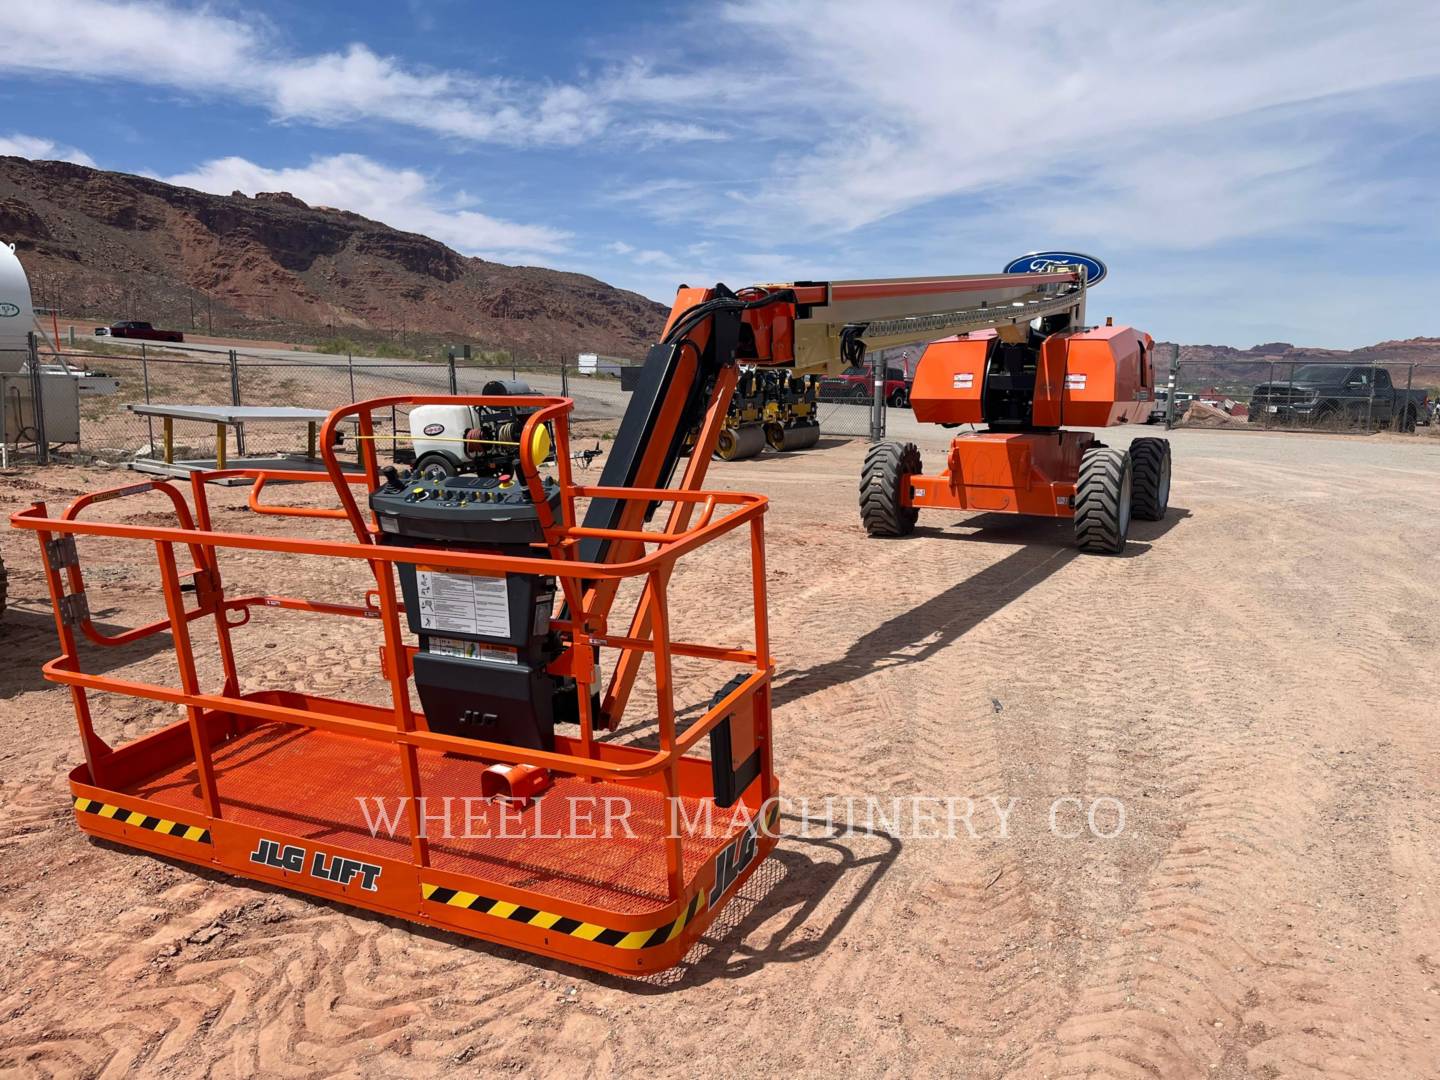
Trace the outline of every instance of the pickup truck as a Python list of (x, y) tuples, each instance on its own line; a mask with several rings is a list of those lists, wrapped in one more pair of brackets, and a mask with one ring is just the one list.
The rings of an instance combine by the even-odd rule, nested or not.
[[(866, 366), (846, 368), (840, 375), (828, 375), (821, 378), (817, 392), (818, 401), (826, 402), (868, 403), (872, 400), (874, 391), (873, 368)], [(890, 407), (903, 408), (908, 406), (911, 384), (911, 379), (901, 367), (889, 366), (886, 371), (885, 400)]]
[(1250, 399), (1248, 421), (1252, 423), (1272, 423), (1289, 426), (1330, 427), (1362, 425), (1368, 420), (1377, 427), (1388, 427), (1411, 432), (1426, 414), (1426, 392), (1396, 388), (1387, 369), (1365, 365), (1309, 364), (1296, 368), (1285, 381), (1278, 380), (1257, 385)]
[(157, 329), (148, 322), (140, 321), (122, 321), (107, 327), (96, 328), (96, 336), (102, 336), (179, 343), (184, 341), (183, 332)]

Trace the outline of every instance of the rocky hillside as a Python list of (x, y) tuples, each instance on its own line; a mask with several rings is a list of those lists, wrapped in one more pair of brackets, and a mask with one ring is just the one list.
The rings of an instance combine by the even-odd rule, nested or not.
[(313, 207), (286, 193), (216, 196), (136, 176), (102, 171), (67, 163), (0, 157), (0, 239), (16, 243), (31, 279), (37, 305), (60, 306), (66, 313), (146, 320), (187, 330), (310, 338), (379, 332), (462, 340), (530, 355), (560, 355), (586, 351), (637, 356), (658, 336), (666, 313), (662, 305), (584, 275), (470, 259), (425, 236), (399, 231), (347, 211)]

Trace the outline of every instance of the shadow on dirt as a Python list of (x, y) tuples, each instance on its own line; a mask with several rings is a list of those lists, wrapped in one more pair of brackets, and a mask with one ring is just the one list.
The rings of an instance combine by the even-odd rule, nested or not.
[(830, 947), (869, 898), (904, 847), (899, 839), (881, 831), (846, 833), (841, 822), (837, 829), (782, 814), (782, 835), (777, 847), (721, 912), (678, 967), (640, 980), (612, 980), (615, 984), (638, 993), (667, 993), (719, 979), (741, 978), (773, 963), (791, 963), (812, 959)]
[[(42, 665), (57, 657), (60, 651), (54, 616), (48, 607), (30, 605), (23, 608), (12, 607), (6, 610), (0, 625), (0, 645), (5, 649), (5, 665), (0, 677), (0, 700), (12, 698), (24, 692), (60, 686), (45, 679), (41, 671)], [(100, 674), (129, 666), (173, 647), (168, 633), (159, 633), (124, 646), (100, 647), (82, 639), (80, 643), (81, 669), (88, 673)], [(100, 633), (113, 635), (132, 628), (96, 621), (95, 626)], [(96, 612), (97, 618), (107, 612)]]
[[(1004, 514), (981, 514), (958, 521), (956, 527), (976, 530), (970, 533), (956, 533), (953, 528), (918, 528), (909, 536), (891, 542), (923, 537), (969, 542), (1022, 545), (1003, 559), (919, 605), (891, 619), (853, 641), (841, 658), (803, 670), (784, 672), (773, 689), (772, 705), (777, 708), (819, 691), (889, 667), (923, 662), (1077, 558), (1105, 558), (1080, 554), (1074, 547), (1070, 521), (1036, 520)], [(1189, 516), (1189, 510), (1173, 507), (1161, 522), (1132, 522), (1129, 542), (1120, 559), (1142, 557), (1151, 550), (1152, 543)]]
[[(780, 839), (776, 848), (741, 887), (679, 964), (666, 971), (629, 979), (327, 899), (291, 891), (276, 884), (232, 876), (223, 871), (158, 854), (149, 854), (106, 839), (86, 837), (92, 845), (120, 857), (164, 863), (186, 874), (257, 897), (285, 896), (315, 908), (327, 908), (355, 919), (389, 925), (415, 935), (554, 973), (560, 979), (587, 982), (645, 996), (673, 993), (714, 980), (743, 977), (773, 963), (792, 963), (814, 958), (832, 944), (871, 895), (902, 849), (901, 840), (881, 831), (847, 832), (843, 821), (834, 826), (783, 814)], [(285, 920), (274, 920), (277, 935), (289, 934)], [(763, 944), (747, 944), (747, 938), (763, 934)], [(767, 934), (761, 930), (773, 921), (776, 925)]]

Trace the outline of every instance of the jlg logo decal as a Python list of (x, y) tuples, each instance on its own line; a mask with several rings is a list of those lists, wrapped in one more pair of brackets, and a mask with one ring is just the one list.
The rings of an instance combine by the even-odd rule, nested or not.
[(754, 858), (757, 851), (757, 835), (763, 820), (763, 816), (756, 816), (742, 833), (717, 855), (715, 883), (709, 895), (708, 906), (714, 908), (725, 891), (745, 869)]
[[(368, 891), (377, 891), (377, 881), (382, 871), (382, 867), (338, 856), (328, 856), (317, 850), (309, 862), (309, 875), (319, 879), (346, 885), (359, 875), (361, 887)], [(260, 838), (256, 850), (248, 856), (251, 862), (299, 874), (305, 871), (306, 849), (292, 845), (281, 846), (276, 841)]]

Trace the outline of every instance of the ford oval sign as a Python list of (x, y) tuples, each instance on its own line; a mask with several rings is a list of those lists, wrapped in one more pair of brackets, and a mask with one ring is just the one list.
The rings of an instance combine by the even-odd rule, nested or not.
[(1103, 262), (1093, 257), (1078, 253), (1059, 251), (1034, 252), (1013, 260), (1004, 267), (1004, 273), (1037, 273), (1050, 272), (1066, 266), (1081, 265), (1087, 270), (1087, 286), (1093, 286), (1103, 280), (1107, 273), (1107, 268)]
[(0, 303), (0, 317), (17, 317), (20, 313), (20, 309), (17, 305), (8, 302)]
[(445, 425), (440, 423), (433, 423), (425, 426), (423, 432), (425, 436), (437, 436), (443, 433), (445, 429)]

